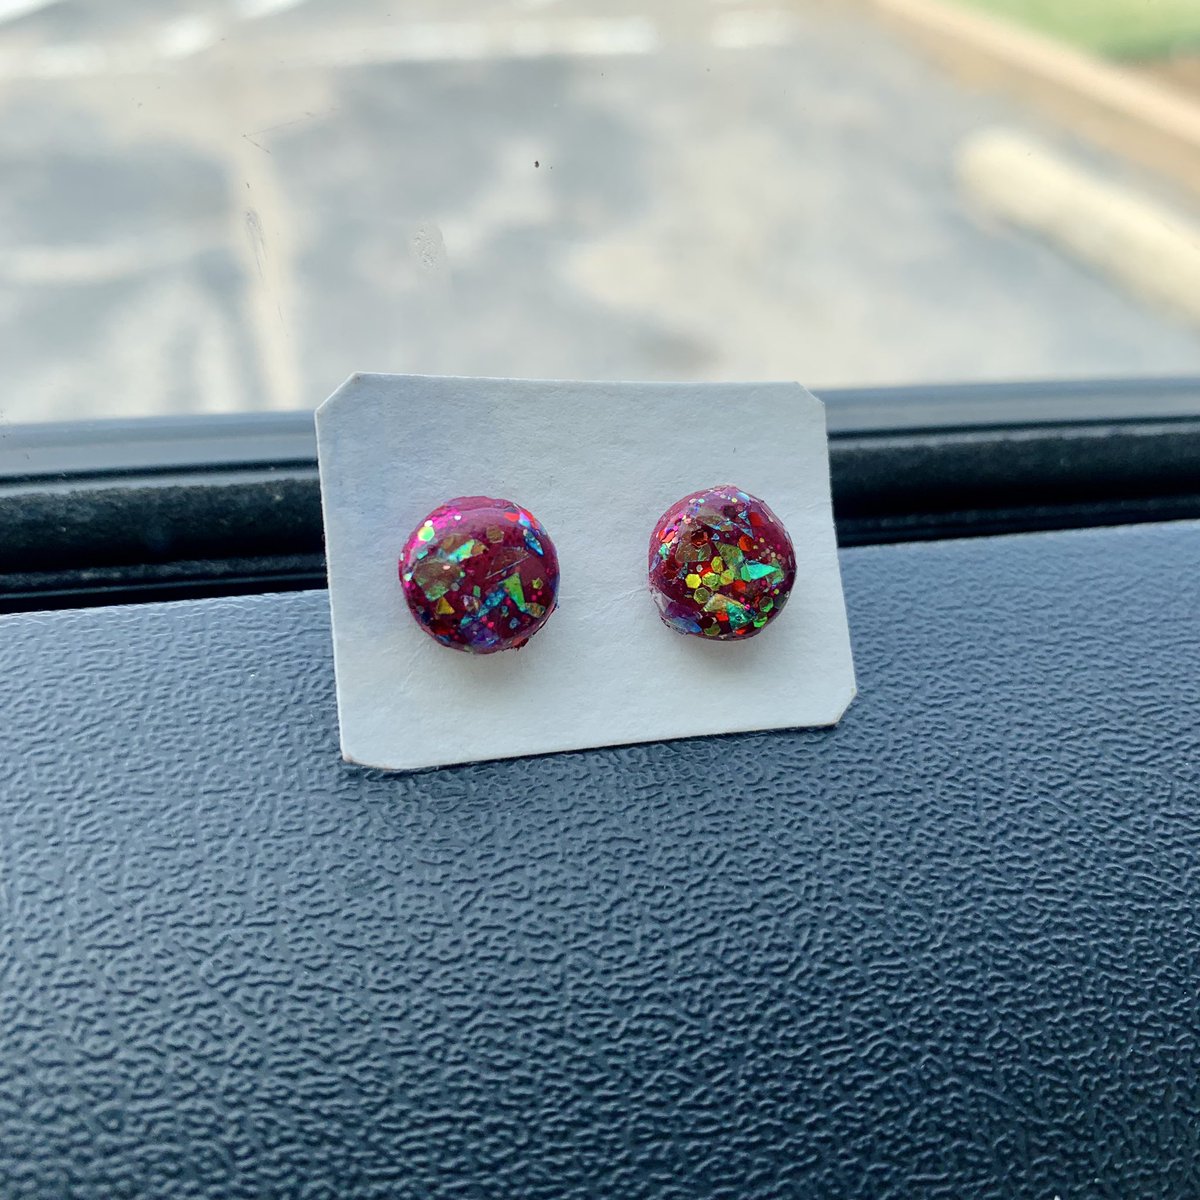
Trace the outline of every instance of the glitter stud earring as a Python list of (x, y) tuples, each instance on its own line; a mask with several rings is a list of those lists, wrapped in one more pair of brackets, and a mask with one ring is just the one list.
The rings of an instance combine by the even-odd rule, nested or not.
[(763, 501), (729, 484), (689, 494), (672, 505), (655, 524), (649, 547), (649, 580), (652, 594), (663, 621), (678, 632), (719, 640), (738, 640), (756, 635), (781, 613), (795, 580), (796, 566), (793, 543), (781, 521)]
[(422, 628), (442, 645), (473, 654), (487, 654), (521, 647), (544, 625), (555, 608), (559, 579), (557, 549), (539, 521), (527, 510), (510, 501), (476, 496), (451, 499), (428, 514), (406, 540), (399, 562), (400, 581), (410, 611)]

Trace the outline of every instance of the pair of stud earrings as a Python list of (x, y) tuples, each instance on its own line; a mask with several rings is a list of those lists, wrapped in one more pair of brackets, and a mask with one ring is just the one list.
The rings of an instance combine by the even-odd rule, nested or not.
[[(521, 647), (546, 623), (556, 606), (560, 572), (557, 548), (541, 523), (528, 510), (510, 501), (477, 496), (453, 499), (429, 513), (406, 540), (399, 562), (400, 580), (409, 610), (422, 628), (440, 644), (463, 651), (482, 655)], [(655, 525), (650, 540), (648, 566), (650, 591), (663, 621), (678, 632), (717, 640), (740, 640), (757, 634), (781, 613), (794, 582), (796, 568), (793, 544), (784, 526), (763, 501), (729, 484), (689, 494), (668, 508)]]

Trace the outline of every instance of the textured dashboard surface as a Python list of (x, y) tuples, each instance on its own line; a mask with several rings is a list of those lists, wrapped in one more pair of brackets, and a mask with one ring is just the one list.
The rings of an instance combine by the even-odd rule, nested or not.
[[(343, 766), (338, 757), (325, 596), (317, 593), (11, 617), (0, 620), (0, 1190), (2, 1198), (590, 1198), (1163, 1198), (1200, 1196), (1200, 530), (1183, 525), (853, 550), (842, 554), (862, 693), (839, 729), (675, 742), (390, 777)], [(553, 719), (553, 713), (512, 712), (513, 722)], [(703, 703), (676, 679), (680, 703)]]

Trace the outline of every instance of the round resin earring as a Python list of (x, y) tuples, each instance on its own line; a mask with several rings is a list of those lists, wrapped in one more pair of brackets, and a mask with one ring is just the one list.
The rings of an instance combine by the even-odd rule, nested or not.
[(654, 526), (649, 549), (649, 581), (653, 597), (664, 622), (679, 632), (717, 640), (736, 640), (754, 636), (779, 616), (795, 580), (796, 566), (793, 543), (781, 521), (763, 501), (732, 485), (722, 485), (688, 495), (671, 506)]
[(400, 581), (411, 614), (426, 632), (441, 644), (467, 653), (486, 654), (522, 647), (545, 623), (555, 608), (559, 579), (557, 549), (541, 524), (528, 510), (508, 500), (476, 496), (451, 499), (428, 514), (406, 540), (399, 562)]

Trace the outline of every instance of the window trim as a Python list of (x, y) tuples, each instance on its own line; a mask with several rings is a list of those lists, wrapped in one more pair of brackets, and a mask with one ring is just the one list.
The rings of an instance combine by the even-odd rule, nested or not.
[[(98, 421), (8, 427), (0, 438), (0, 612), (319, 587), (324, 585), (320, 504), (311, 412)], [(839, 541), (844, 546), (1200, 518), (1200, 378), (821, 390), (830, 430), (832, 484)]]

